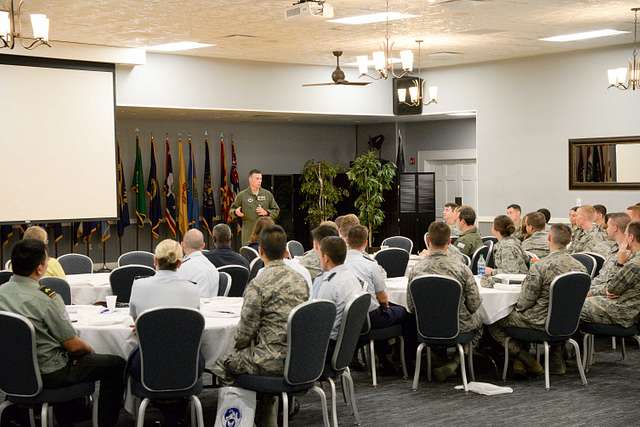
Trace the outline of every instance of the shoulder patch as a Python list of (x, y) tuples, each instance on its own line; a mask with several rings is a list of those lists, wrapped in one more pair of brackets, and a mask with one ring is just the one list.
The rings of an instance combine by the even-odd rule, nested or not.
[(459, 240), (456, 244), (456, 246), (461, 247), (459, 248), (464, 248), (466, 246), (463, 242), (459, 242)]
[(57, 295), (55, 291), (47, 287), (40, 287), (39, 289), (46, 295), (50, 298), (54, 298)]

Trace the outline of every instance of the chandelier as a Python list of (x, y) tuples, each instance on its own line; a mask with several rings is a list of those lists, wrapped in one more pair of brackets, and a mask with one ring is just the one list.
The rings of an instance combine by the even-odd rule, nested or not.
[(616, 68), (608, 70), (609, 88), (617, 88), (621, 90), (633, 90), (640, 89), (640, 59), (637, 46), (638, 41), (637, 37), (638, 23), (638, 14), (640, 8), (634, 8), (630, 10), (635, 13), (634, 26), (634, 44), (635, 44), (632, 56), (627, 67)]
[[(23, 0), (18, 0), (18, 5), (16, 9), (14, 0), (9, 0), (9, 10), (0, 10), (0, 48), (5, 48), (14, 49), (16, 39), (26, 39), (21, 34), (21, 12), (23, 4)], [(30, 14), (33, 35), (31, 43), (21, 43), (24, 48), (30, 50), (42, 45), (50, 46), (48, 41), (49, 35), (49, 20), (45, 14)]]
[(357, 62), (361, 76), (365, 76), (375, 80), (386, 79), (390, 77), (400, 78), (405, 76), (413, 70), (413, 52), (410, 50), (404, 50), (400, 52), (400, 59), (402, 71), (396, 74), (394, 64), (398, 60), (394, 60), (391, 55), (393, 48), (393, 43), (390, 42), (389, 27), (389, 1), (386, 1), (386, 19), (385, 40), (382, 46), (382, 50), (373, 52), (372, 56), (374, 68), (377, 74), (373, 75), (368, 74), (369, 60), (368, 55), (357, 56)]
[[(437, 103), (438, 87), (436, 86), (428, 86), (428, 99), (425, 99), (424, 94), (425, 84), (424, 80), (419, 77), (417, 77), (412, 80), (410, 86), (408, 88), (398, 88), (397, 91), (398, 102), (412, 107), (416, 107), (421, 105), (429, 105), (433, 103)], [(415, 40), (418, 44), (418, 76), (421, 76), (421, 45), (424, 40)], [(407, 100), (407, 92), (409, 95), (409, 100)]]

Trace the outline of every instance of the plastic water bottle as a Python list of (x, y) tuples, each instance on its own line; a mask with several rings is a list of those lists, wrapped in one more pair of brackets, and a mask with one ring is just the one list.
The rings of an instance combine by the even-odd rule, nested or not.
[(477, 270), (478, 276), (484, 276), (486, 267), (486, 262), (483, 255), (481, 255), (477, 263)]

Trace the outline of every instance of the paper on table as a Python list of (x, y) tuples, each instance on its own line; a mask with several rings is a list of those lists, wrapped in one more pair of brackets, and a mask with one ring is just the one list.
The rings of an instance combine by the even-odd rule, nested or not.
[(494, 290), (495, 289), (518, 292), (521, 290), (522, 286), (521, 284), (513, 284), (495, 283), (493, 286)]

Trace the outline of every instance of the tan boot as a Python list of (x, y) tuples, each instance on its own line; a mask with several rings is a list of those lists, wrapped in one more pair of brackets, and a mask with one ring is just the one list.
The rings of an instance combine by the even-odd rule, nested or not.
[(533, 376), (540, 376), (544, 374), (544, 369), (536, 359), (536, 358), (527, 351), (521, 350), (516, 356), (524, 365), (528, 373)]
[(518, 360), (520, 359), (516, 359), (513, 361), (512, 370), (512, 374), (514, 378), (518, 378), (521, 379), (526, 377), (527, 375), (527, 371), (525, 366), (522, 361)]
[(450, 377), (455, 375), (459, 364), (459, 360), (455, 359), (450, 361), (437, 368), (433, 369), (433, 373), (434, 377), (437, 382), (444, 382)]

